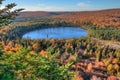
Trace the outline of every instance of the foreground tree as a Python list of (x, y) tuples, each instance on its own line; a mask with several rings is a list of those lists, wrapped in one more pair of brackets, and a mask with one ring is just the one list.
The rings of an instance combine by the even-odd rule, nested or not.
[(4, 8), (1, 8), (2, 2), (5, 0), (0, 0), (0, 27), (10, 24), (15, 18), (16, 15), (17, 17), (18, 13), (19, 12), (23, 10), (24, 9), (19, 9), (11, 10), (17, 5), (14, 3), (7, 4)]
[(20, 48), (22, 49), (19, 50), (15, 53), (11, 53), (2, 55), (2, 57), (0, 59), (0, 79), (3, 80), (71, 80), (73, 76), (74, 78), (74, 73), (69, 71), (69, 69), (68, 71), (69, 67), (73, 64), (69, 63), (65, 65), (60, 66), (57, 61), (55, 57), (55, 55), (53, 55), (46, 57), (43, 56), (38, 54), (31, 54), (30, 55), (29, 50), (25, 49)]

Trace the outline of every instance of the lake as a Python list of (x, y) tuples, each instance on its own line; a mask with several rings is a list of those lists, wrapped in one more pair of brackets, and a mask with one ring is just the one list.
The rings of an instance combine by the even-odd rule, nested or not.
[(88, 35), (87, 34), (87, 31), (79, 27), (50, 27), (52, 28), (47, 28), (35, 30), (27, 33), (23, 35), (23, 38), (40, 39), (48, 39), (53, 38), (57, 39), (68, 38), (78, 38), (84, 36)]

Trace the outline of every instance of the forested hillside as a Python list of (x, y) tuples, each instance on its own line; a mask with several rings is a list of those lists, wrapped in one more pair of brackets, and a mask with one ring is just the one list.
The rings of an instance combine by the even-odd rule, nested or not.
[(16, 17), (16, 20), (21, 21), (25, 20), (23, 21), (28, 20), (35, 20), (43, 18), (51, 18), (49, 17), (57, 15), (66, 14), (70, 12), (47, 12), (43, 11), (45, 12), (41, 11), (24, 11), (26, 12), (21, 12), (20, 11), (19, 16)]
[(120, 28), (120, 9), (107, 9), (109, 10), (105, 10), (93, 11), (89, 11), (77, 12), (73, 12), (68, 14), (64, 14), (55, 16), (52, 17), (56, 18), (59, 18), (69, 22), (69, 21), (76, 24), (81, 24), (90, 23), (97, 27), (113, 27)]
[(38, 12), (40, 11), (34, 12), (21, 12), (18, 17), (19, 18), (26, 18), (30, 19), (34, 18), (38, 18), (38, 19), (42, 17), (50, 17), (54, 18), (61, 19), (64, 21), (71, 22), (75, 24), (81, 24), (90, 23), (97, 27), (103, 27), (101, 28), (106, 27), (113, 27), (120, 28), (120, 10), (119, 8), (117, 9), (113, 9), (103, 10), (93, 11), (89, 11), (73, 12)]
[[(11, 11), (11, 9), (15, 7), (17, 5), (14, 3), (12, 4), (8, 4), (4, 9), (0, 9), (0, 80), (119, 80), (120, 78), (120, 48), (118, 47), (117, 48), (106, 44), (108, 40), (112, 42), (114, 41), (118, 45), (120, 44), (120, 9), (115, 9), (96, 11), (74, 12), (23, 12), (19, 13), (19, 15), (15, 20), (15, 16), (23, 9), (19, 9)], [(38, 39), (22, 38), (23, 35), (28, 32), (38, 29), (43, 29), (53, 27), (62, 27), (60, 26), (65, 27), (80, 27), (87, 30), (88, 32), (87, 36), (78, 38), (66, 39)], [(3, 0), (0, 0), (1, 5)], [(104, 39), (104, 44), (103, 42)]]

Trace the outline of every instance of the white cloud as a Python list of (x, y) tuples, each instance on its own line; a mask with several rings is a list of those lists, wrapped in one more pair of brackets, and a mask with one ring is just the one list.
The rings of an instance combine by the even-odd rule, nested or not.
[[(21, 7), (26, 9), (23, 11), (68, 11), (70, 9), (61, 7), (51, 6), (47, 6), (43, 5), (45, 6), (23, 6)], [(21, 8), (20, 5), (19, 7), (15, 7), (17, 8)]]
[(71, 11), (75, 9), (68, 7), (63, 7), (59, 6), (61, 7), (57, 6), (52, 6), (44, 4), (36, 4), (36, 6), (30, 5), (32, 6), (26, 5), (28, 6), (24, 6), (20, 7), (22, 6), (18, 6), (15, 8), (25, 8), (24, 12), (25, 11)]
[(81, 2), (75, 5), (71, 6), (61, 7), (63, 6), (52, 6), (54, 5), (50, 6), (52, 5), (41, 4), (37, 3), (39, 4), (36, 4), (36, 6), (30, 5), (22, 6), (18, 6), (15, 8), (25, 8), (24, 12), (25, 11), (88, 11), (92, 10), (96, 10), (100, 9), (96, 7), (91, 4), (90, 0), (88, 1), (90, 2)]
[(81, 2), (76, 5), (82, 8), (86, 8), (87, 6), (87, 8), (91, 6), (90, 4), (82, 2)]
[(44, 4), (39, 3), (39, 4), (36, 5), (40, 6), (45, 6), (45, 4)]
[(81, 2), (77, 4), (77, 8), (79, 8), (76, 10), (81, 11), (89, 11), (93, 10), (97, 10), (100, 9), (91, 4), (91, 1), (90, 0), (86, 2)]

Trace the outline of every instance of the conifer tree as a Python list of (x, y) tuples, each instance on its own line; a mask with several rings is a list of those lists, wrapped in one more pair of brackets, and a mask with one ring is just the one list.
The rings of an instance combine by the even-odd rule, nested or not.
[(17, 17), (18, 13), (19, 12), (23, 10), (21, 7), (21, 9), (17, 9), (13, 10), (13, 8), (17, 5), (15, 3), (11, 3), (4, 6), (6, 7), (2, 8), (1, 7), (1, 6), (4, 0), (0, 0), (0, 27), (2, 27), (11, 23), (15, 18), (16, 15)]

